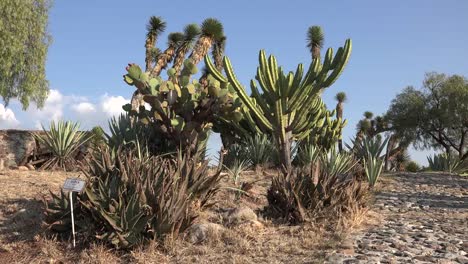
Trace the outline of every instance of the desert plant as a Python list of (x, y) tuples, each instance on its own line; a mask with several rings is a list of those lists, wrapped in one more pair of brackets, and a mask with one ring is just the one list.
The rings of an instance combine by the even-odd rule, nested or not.
[(383, 159), (374, 156), (369, 152), (368, 156), (365, 158), (363, 162), (365, 171), (369, 184), (370, 188), (371, 187), (375, 186), (383, 168)]
[(295, 73), (291, 72), (285, 74), (282, 68), (277, 65), (276, 59), (273, 55), (267, 59), (265, 52), (261, 50), (259, 56), (259, 65), (256, 78), (263, 93), (259, 92), (255, 82), (251, 80), (252, 97), (249, 97), (235, 75), (229, 59), (224, 57), (224, 68), (227, 78), (222, 75), (212, 62), (209, 56), (205, 56), (205, 63), (210, 72), (219, 83), (225, 85), (230, 84), (237, 93), (241, 101), (246, 107), (249, 114), (253, 117), (251, 121), (267, 133), (273, 135), (280, 153), (281, 166), (285, 174), (292, 169), (291, 164), (291, 147), (292, 141), (301, 139), (309, 135), (312, 129), (318, 125), (322, 102), (319, 96), (322, 89), (331, 86), (343, 70), (348, 60), (351, 50), (351, 40), (347, 40), (344, 47), (340, 48), (334, 57), (332, 48), (327, 51), (323, 66), (319, 58), (315, 58), (305, 76), (302, 64), (299, 64)]
[(353, 146), (346, 144), (347, 148), (354, 153), (357, 159), (362, 160), (368, 157), (369, 155), (374, 158), (378, 158), (382, 156), (383, 150), (386, 148), (389, 138), (385, 138), (383, 141), (379, 135), (374, 137), (363, 137), (362, 139), (356, 138), (351, 140)]
[(417, 163), (414, 161), (410, 161), (408, 162), (407, 162), (405, 166), (405, 170), (409, 172), (417, 172), (421, 170), (421, 168), (418, 163)]
[(405, 167), (406, 164), (410, 161), (410, 157), (406, 150), (402, 150), (395, 154), (392, 164), (393, 169), (394, 169), (397, 171), (403, 171)]
[[(163, 240), (167, 238), (174, 239), (191, 225), (198, 215), (199, 210), (211, 204), (211, 199), (219, 188), (220, 170), (212, 174), (208, 174), (208, 161), (199, 163), (200, 157), (179, 154), (169, 159), (157, 156), (148, 156), (140, 157), (135, 151), (118, 149), (115, 153), (108, 148), (104, 148), (94, 154), (82, 168), (87, 180), (85, 191), (77, 196), (77, 218), (89, 223), (88, 234), (114, 246), (118, 248), (130, 248), (151, 239)], [(66, 205), (62, 205), (55, 196), (50, 204), (46, 220), (52, 230), (68, 225), (68, 222), (61, 222), (69, 209)]]
[(301, 142), (297, 142), (299, 143), (296, 145), (297, 151), (296, 149), (296, 154), (294, 160), (294, 164), (300, 167), (307, 166), (314, 163), (319, 159), (321, 155), (321, 151), (319, 147), (318, 147), (314, 144), (301, 144)]
[(264, 134), (257, 134), (252, 137), (247, 137), (242, 144), (245, 148), (245, 152), (247, 156), (247, 160), (249, 161), (250, 165), (254, 167), (263, 166), (263, 167), (274, 160), (275, 151), (276, 151), (275, 145), (271, 142), (270, 137)]
[(107, 140), (105, 134), (105, 133), (101, 126), (95, 126), (89, 131), (91, 139), (90, 140), (90, 147), (94, 149), (101, 147), (107, 144)]
[[(344, 103), (347, 99), (346, 93), (342, 92), (340, 92), (336, 94), (335, 98), (337, 101), (338, 102), (336, 106), (336, 118), (342, 120), (343, 118), (343, 113)], [(338, 141), (338, 148), (341, 153), (343, 150), (342, 134), (340, 133)]]
[(450, 173), (454, 173), (461, 174), (466, 173), (468, 170), (468, 160), (463, 161), (451, 155), (447, 155), (446, 153), (441, 153), (443, 154), (435, 154), (432, 156), (427, 156), (427, 159), (429, 164), (429, 168), (433, 171), (445, 171)]
[(330, 151), (326, 152), (321, 155), (322, 170), (329, 175), (340, 175), (349, 173), (357, 163), (354, 158), (352, 154), (344, 152), (340, 153), (334, 147)]
[(325, 172), (321, 172), (317, 182), (315, 184), (313, 177), (310, 173), (300, 170), (294, 170), (294, 172), (288, 175), (280, 174), (272, 180), (272, 184), (267, 194), (268, 204), (267, 210), (272, 216), (281, 218), (292, 224), (316, 220), (325, 219), (328, 223), (333, 222), (340, 221), (340, 218), (345, 218), (357, 213), (366, 206), (367, 196), (367, 190), (363, 186), (362, 182), (353, 180), (348, 177), (341, 177), (338, 175), (330, 175)]
[(232, 165), (228, 167), (226, 165), (226, 169), (228, 170), (229, 175), (233, 181), (233, 183), (237, 186), (239, 185), (240, 181), (241, 174), (248, 168), (248, 165), (246, 160), (235, 160), (233, 164), (234, 165)]
[(76, 156), (80, 150), (81, 147), (88, 142), (91, 138), (90, 134), (85, 132), (79, 131), (79, 123), (74, 123), (70, 121), (63, 122), (58, 120), (57, 125), (53, 120), (48, 131), (43, 127), (44, 134), (39, 134), (33, 133), (33, 135), (39, 143), (47, 148), (51, 153), (51, 157), (41, 165), (41, 169), (55, 169), (57, 168), (65, 170), (71, 170), (77, 168), (77, 163)]

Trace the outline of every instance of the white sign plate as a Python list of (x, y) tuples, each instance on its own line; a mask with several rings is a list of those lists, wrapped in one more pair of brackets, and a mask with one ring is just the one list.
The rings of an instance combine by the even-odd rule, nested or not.
[(62, 189), (74, 192), (81, 192), (85, 185), (85, 181), (81, 179), (75, 178), (67, 178)]

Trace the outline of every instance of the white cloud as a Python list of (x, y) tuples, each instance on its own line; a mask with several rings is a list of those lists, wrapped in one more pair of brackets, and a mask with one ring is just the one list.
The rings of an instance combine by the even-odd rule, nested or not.
[(101, 109), (107, 116), (108, 117), (112, 117), (118, 115), (123, 112), (122, 106), (129, 103), (131, 101), (128, 99), (123, 98), (125, 97), (119, 96), (110, 96), (106, 94), (101, 97), (101, 104), (100, 102)]
[(81, 114), (85, 114), (92, 113), (96, 112), (96, 108), (95, 107), (92, 103), (86, 102), (82, 102), (72, 105), (71, 107), (76, 113)]
[(7, 108), (2, 104), (0, 104), (0, 128), (3, 129), (16, 128), (18, 127), (20, 123), (16, 118), (14, 113), (11, 109)]

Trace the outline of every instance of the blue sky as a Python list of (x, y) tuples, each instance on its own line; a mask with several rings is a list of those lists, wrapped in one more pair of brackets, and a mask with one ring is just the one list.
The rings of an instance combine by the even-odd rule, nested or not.
[[(260, 48), (276, 55), (279, 63), (286, 69), (294, 70), (298, 62), (310, 64), (310, 55), (306, 47), (306, 30), (311, 25), (321, 25), (325, 32), (325, 47), (338, 47), (344, 44), (345, 38), (353, 38), (353, 51), (349, 64), (338, 81), (324, 92), (324, 98), (329, 107), (335, 107), (333, 96), (340, 91), (345, 91), (349, 99), (345, 106), (344, 116), (350, 121), (344, 133), (346, 140), (354, 135), (356, 123), (367, 109), (377, 114), (385, 112), (393, 97), (406, 86), (413, 85), (420, 88), (425, 72), (434, 71), (468, 76), (468, 50), (466, 46), (468, 38), (468, 1), (432, 1), (428, 0), (396, 1), (198, 1), (64, 1), (56, 0), (50, 14), (49, 30), (53, 37), (53, 42), (49, 49), (47, 64), (47, 76), (53, 90), (45, 108), (40, 111), (33, 106), (25, 113), (15, 101), (6, 110), (0, 104), (0, 127), (33, 128), (54, 118), (78, 120), (87, 128), (97, 124), (104, 125), (109, 117), (120, 111), (119, 105), (129, 99), (133, 90), (122, 81), (125, 66), (131, 61), (143, 65), (144, 53), (145, 26), (150, 15), (162, 16), (167, 21), (167, 31), (160, 39), (158, 47), (165, 48), (167, 33), (181, 30), (187, 23), (201, 23), (206, 17), (216, 17), (223, 23), (228, 40), (226, 54), (230, 57), (239, 78), (245, 85), (254, 76), (257, 65), (257, 56)], [(425, 153), (412, 152), (413, 159), (425, 164)], [(211, 148), (217, 148), (218, 141), (214, 139), (211, 144)]]

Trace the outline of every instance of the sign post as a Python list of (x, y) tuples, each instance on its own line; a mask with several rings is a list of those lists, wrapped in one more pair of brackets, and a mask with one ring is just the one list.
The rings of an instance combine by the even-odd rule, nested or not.
[(69, 191), (70, 206), (71, 214), (72, 227), (73, 243), (73, 247), (77, 246), (76, 245), (75, 232), (74, 222), (73, 203), (73, 192), (81, 192), (85, 185), (85, 181), (81, 179), (75, 178), (67, 178), (64, 184), (63, 189)]

